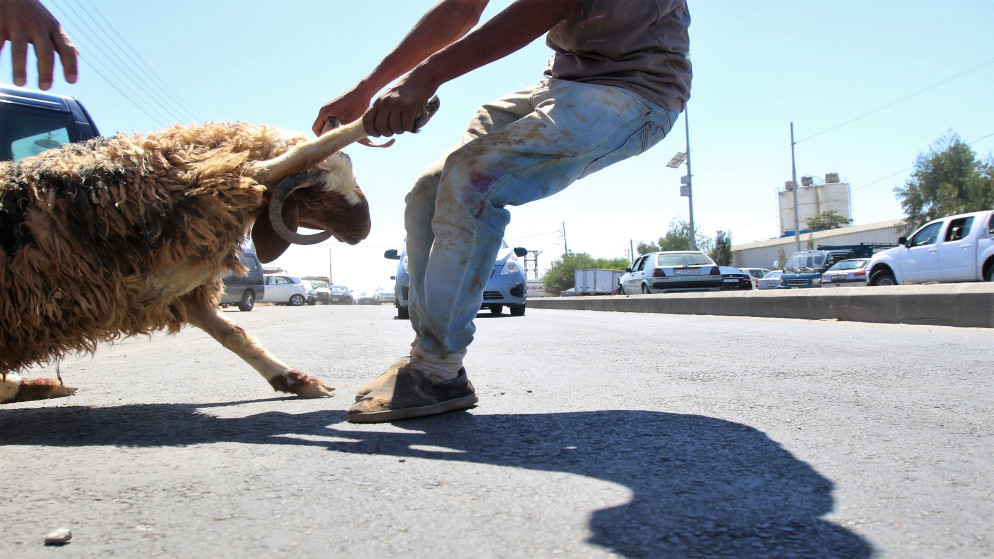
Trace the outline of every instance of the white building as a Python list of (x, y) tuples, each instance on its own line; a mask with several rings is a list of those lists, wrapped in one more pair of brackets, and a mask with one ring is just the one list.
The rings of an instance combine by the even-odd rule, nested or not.
[[(820, 245), (847, 245), (896, 243), (898, 237), (903, 234), (904, 218), (864, 225), (807, 233), (800, 235), (800, 250), (816, 249)], [(732, 265), (736, 267), (752, 267), (772, 269), (779, 269), (795, 251), (796, 247), (794, 237), (790, 236), (739, 245), (732, 245)]]

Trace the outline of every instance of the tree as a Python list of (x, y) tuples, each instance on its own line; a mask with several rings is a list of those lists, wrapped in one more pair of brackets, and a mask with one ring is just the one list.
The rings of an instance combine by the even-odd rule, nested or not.
[[(658, 239), (657, 243), (646, 243), (640, 242), (637, 246), (638, 254), (645, 254), (650, 252), (669, 251), (691, 250), (691, 242), (690, 227), (688, 222), (681, 220), (674, 220), (670, 225), (670, 227), (665, 236)], [(713, 242), (710, 238), (695, 231), (697, 249), (707, 252), (711, 250)]]
[(930, 220), (944, 216), (994, 208), (994, 160), (979, 161), (972, 149), (954, 133), (935, 142), (927, 154), (921, 154), (916, 161), (914, 171), (904, 187), (898, 187), (894, 190), (906, 215), (906, 229), (910, 231)]
[(732, 243), (731, 234), (727, 232), (718, 230), (714, 244), (714, 246), (708, 255), (720, 266), (730, 266), (732, 262)]
[(553, 262), (543, 276), (543, 284), (547, 291), (552, 293), (559, 292), (575, 286), (575, 271), (579, 269), (609, 269), (624, 270), (630, 262), (624, 257), (608, 259), (602, 258), (595, 259), (586, 253), (570, 253), (562, 255), (562, 258)]
[(822, 213), (817, 216), (806, 219), (806, 223), (809, 230), (817, 231), (835, 229), (851, 224), (853, 220), (843, 216), (833, 209)]

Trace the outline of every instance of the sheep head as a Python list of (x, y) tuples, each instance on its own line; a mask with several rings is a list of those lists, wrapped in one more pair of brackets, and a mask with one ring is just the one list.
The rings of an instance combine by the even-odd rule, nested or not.
[[(252, 238), (258, 256), (262, 262), (270, 262), (278, 257), (292, 244), (308, 245), (317, 243), (332, 237), (349, 244), (356, 244), (365, 238), (371, 229), (368, 202), (356, 183), (350, 159), (345, 153), (337, 152), (313, 169), (293, 174), (281, 180), (267, 194), (270, 203), (264, 205), (257, 217), (252, 229)], [(310, 235), (297, 234), (298, 226), (321, 231)]]
[[(271, 160), (259, 162), (249, 168), (247, 174), (273, 190), (268, 209), (260, 213), (251, 233), (260, 261), (270, 262), (282, 254), (290, 244), (315, 244), (333, 236), (346, 243), (355, 244), (367, 236), (370, 228), (368, 204), (355, 182), (350, 160), (339, 150), (352, 143), (364, 140), (367, 136), (361, 119), (332, 130), (313, 140), (298, 144), (282, 155)], [(415, 117), (415, 129), (422, 128), (438, 109), (440, 104), (437, 97), (432, 97)], [(299, 226), (323, 231), (310, 235), (302, 235), (295, 232)]]

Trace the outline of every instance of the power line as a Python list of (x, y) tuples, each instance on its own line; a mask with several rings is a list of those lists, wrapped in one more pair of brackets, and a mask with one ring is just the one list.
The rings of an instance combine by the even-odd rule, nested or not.
[(796, 143), (800, 143), (841, 127), (900, 103), (918, 95), (976, 71), (989, 65), (994, 64), (994, 57), (974, 66), (945, 78), (903, 97), (833, 126), (797, 141)]

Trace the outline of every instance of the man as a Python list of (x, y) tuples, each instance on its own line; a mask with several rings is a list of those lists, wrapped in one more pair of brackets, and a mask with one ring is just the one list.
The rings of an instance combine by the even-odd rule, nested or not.
[(78, 53), (69, 36), (56, 19), (38, 0), (0, 0), (0, 54), (8, 40), (11, 45), (11, 58), (13, 70), (13, 81), (16, 86), (26, 85), (27, 45), (32, 43), (37, 59), (38, 83), (40, 89), (46, 90), (51, 87), (53, 79), (54, 55), (58, 54), (64, 70), (65, 79), (69, 83), (75, 83), (77, 78), (77, 59)]
[[(545, 32), (547, 44), (555, 51), (541, 83), (481, 107), (467, 128), (462, 142), (424, 172), (406, 198), (407, 257), (410, 275), (409, 315), (415, 334), (410, 353), (357, 392), (357, 402), (347, 412), (350, 422), (382, 422), (424, 416), (470, 407), (479, 400), (462, 364), (475, 330), (473, 323), (509, 217), (505, 205), (520, 205), (556, 193), (581, 177), (650, 148), (668, 133), (689, 97), (691, 75), (688, 32), (690, 18), (685, 0), (517, 0), (473, 32), (489, 0), (442, 0), (429, 10), (402, 41), (366, 78), (345, 94), (322, 107), (313, 128), (318, 135), (332, 116), (345, 123), (362, 117), (366, 131), (372, 136), (387, 136), (413, 130), (416, 111), (444, 83), (520, 49)], [(369, 106), (374, 95), (399, 76), (399, 80)]]

